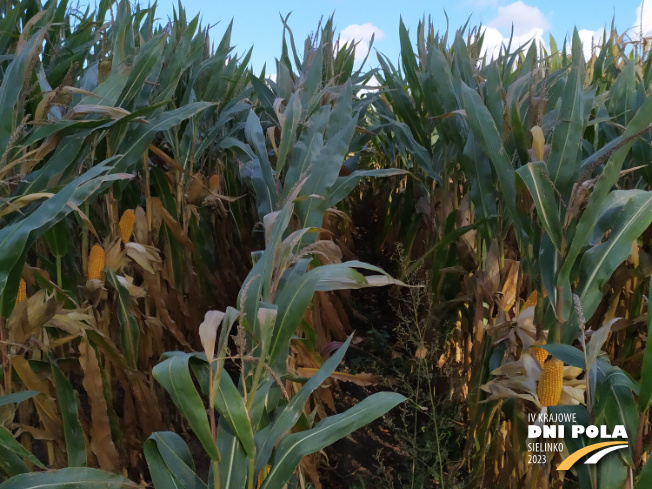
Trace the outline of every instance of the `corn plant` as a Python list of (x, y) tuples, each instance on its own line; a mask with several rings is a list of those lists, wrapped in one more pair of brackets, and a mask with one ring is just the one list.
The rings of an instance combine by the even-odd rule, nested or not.
[[(196, 330), (184, 331), (188, 316), (202, 313), (188, 306), (186, 297), (192, 297), (194, 305), (236, 297), (237, 288), (215, 287), (215, 283), (236, 283), (247, 274), (246, 263), (236, 269), (234, 255), (247, 256), (248, 238), (233, 232), (233, 247), (213, 230), (218, 221), (225, 230), (247, 222), (249, 206), (226, 194), (240, 193), (229, 153), (225, 156), (218, 145), (235, 126), (234, 119), (249, 106), (242, 101), (247, 60), (231, 54), (229, 27), (215, 53), (209, 49), (207, 32), (198, 28), (199, 18), (188, 20), (181, 8), (170, 30), (154, 24), (155, 9), (132, 10), (128, 3), (103, 2), (95, 12), (76, 13), (65, 2), (41, 5), (3, 3), (3, 29), (2, 109), (2, 208), (0, 212), (0, 239), (4, 251), (0, 260), (0, 331), (2, 335), (2, 391), (8, 395), (19, 389), (32, 389), (40, 394), (19, 405), (7, 404), (7, 427), (28, 426), (18, 437), (25, 448), (42, 454), (49, 468), (90, 465), (113, 471), (134, 464), (142, 450), (142, 440), (172, 421), (146, 400), (164, 396), (154, 389), (150, 369), (163, 351), (187, 347), (198, 338)], [(134, 227), (127, 237), (120, 226), (120, 216), (131, 216)], [(207, 253), (214, 241), (221, 254)], [(106, 23), (110, 9), (117, 21)], [(230, 264), (216, 271), (221, 259)], [(209, 188), (213, 175), (221, 182)], [(194, 274), (194, 262), (203, 264)]]
[[(471, 481), (491, 483), (495, 476), (483, 461), (504, 457), (511, 470), (502, 471), (499, 478), (505, 482), (533, 476), (516, 456), (513, 460), (490, 434), (499, 419), (509, 419), (514, 427), (523, 426), (525, 417), (514, 400), (526, 395), (540, 408), (536, 384), (542, 369), (538, 363), (530, 366), (531, 377), (510, 379), (508, 366), (536, 343), (574, 343), (578, 346), (541, 346), (558, 354), (546, 362), (557, 380), (552, 392), (542, 386), (543, 404), (554, 404), (559, 386), (559, 361), (585, 371), (594, 384), (586, 390), (599, 390), (600, 406), (589, 403), (582, 418), (624, 422), (631, 440), (641, 435), (634, 400), (638, 387), (603, 359), (588, 365), (576, 358), (585, 322), (598, 331), (619, 310), (604, 287), (639, 249), (637, 241), (650, 225), (646, 186), (649, 163), (649, 100), (645, 89), (649, 62), (637, 53), (625, 56), (615, 30), (586, 67), (577, 35), (559, 51), (553, 39), (549, 56), (533, 44), (528, 49), (505, 47), (495, 61), (480, 56), (483, 39), (480, 28), (463, 37), (464, 27), (448, 47), (448, 34), (437, 34), (423, 22), (417, 28), (417, 51), (413, 51), (406, 27), (401, 25), (401, 69), (394, 68), (388, 59), (381, 57), (383, 83), (375, 114), (377, 138), (373, 140), (388, 166), (404, 165), (416, 172), (417, 180), (408, 179), (404, 190), (391, 190), (385, 232), (391, 232), (389, 243), (399, 235), (407, 239), (404, 246), (417, 261), (408, 273), (432, 262), (433, 290), (442, 310), (450, 310), (460, 318), (441, 322), (441, 328), (457, 328), (450, 332), (458, 350), (460, 340), (472, 344), (471, 356), (461, 364), (469, 373), (469, 419), (471, 431), (458, 470), (470, 456)], [(639, 455), (632, 448), (623, 465), (614, 456), (609, 465), (610, 477), (602, 477), (606, 488), (633, 479), (627, 468), (637, 465)], [(636, 298), (626, 314), (639, 315), (647, 283), (636, 277), (633, 283)], [(540, 292), (536, 309), (521, 310), (518, 296), (535, 290)], [(474, 278), (460, 282), (452, 269), (461, 267)], [(584, 488), (598, 480), (596, 474), (579, 476)], [(479, 387), (489, 381), (490, 403), (479, 404), (485, 395)], [(504, 396), (496, 394), (513, 380), (518, 389)], [(515, 453), (523, 453), (525, 439), (513, 439)], [(617, 397), (628, 399), (620, 410), (612, 404)], [(511, 399), (503, 405), (492, 401), (505, 397)], [(503, 338), (519, 333), (513, 344)], [(596, 353), (604, 346), (596, 340), (593, 344)], [(620, 272), (620, 284), (631, 275)], [(413, 220), (415, 210), (424, 217)], [(646, 401), (638, 405), (646, 413)], [(572, 376), (571, 383), (583, 383)], [(566, 396), (565, 402), (579, 402)]]
[[(619, 424), (626, 426), (629, 438), (633, 440), (639, 435), (638, 416), (634, 395), (639, 387), (618, 368), (598, 356), (611, 326), (609, 322), (600, 328), (603, 319), (594, 315), (605, 298), (604, 287), (619, 266), (630, 256), (633, 245), (652, 222), (649, 192), (643, 189), (613, 190), (623, 167), (633, 167), (638, 154), (631, 151), (635, 143), (646, 141), (652, 119), (650, 110), (652, 99), (644, 94), (630, 107), (618, 90), (632, 72), (626, 66), (611, 87), (610, 106), (605, 108), (601, 98), (592, 98), (591, 88), (585, 88), (584, 64), (579, 38), (575, 34), (572, 44), (572, 65), (557, 76), (560, 97), (554, 108), (539, 113), (532, 128), (532, 153), (529, 161), (514, 170), (494, 118), (475, 90), (462, 84), (462, 104), (471, 130), (499, 179), (506, 212), (511, 219), (522, 256), (529, 256), (530, 276), (548, 295), (536, 306), (536, 331), (522, 343), (525, 348), (547, 332), (548, 345), (542, 346), (554, 357), (546, 361), (539, 380), (538, 399), (540, 407), (557, 404), (561, 362), (586, 371), (585, 384), (586, 398), (579, 401), (587, 407), (572, 408), (584, 419), (613, 426)], [(577, 469), (580, 487), (619, 487), (632, 480), (631, 469), (637, 456), (633, 443), (628, 453), (611, 459), (600, 467), (600, 477), (585, 466)], [(602, 110), (609, 114), (608, 122), (624, 114), (624, 129), (600, 147), (600, 137), (587, 142), (585, 138), (611, 129), (598, 115)], [(527, 189), (540, 231), (529, 225), (518, 209), (518, 185)], [(589, 343), (584, 338), (586, 321), (597, 326)], [(509, 348), (497, 354), (505, 361), (512, 358)], [(578, 354), (578, 348), (567, 345), (575, 342), (584, 349), (584, 355)], [(567, 438), (569, 449), (578, 441)], [(522, 91), (525, 101), (531, 96)], [(528, 115), (521, 113), (521, 121)]]
[[(310, 415), (303, 408), (313, 392), (338, 367), (350, 342), (351, 337), (310, 378), (298, 379), (304, 385), (290, 398), (284, 385), (289, 379), (285, 364), (292, 342), (303, 341), (293, 337), (316, 292), (397, 283), (378, 268), (359, 262), (323, 261), (321, 248), (328, 245), (320, 240), (301, 246), (301, 238), (312, 231), (308, 228), (286, 234), (300, 186), (289, 196), (288, 203), (264, 219), (266, 246), (244, 283), (240, 293), (237, 308), (209, 312), (200, 328), (205, 354), (172, 353), (154, 369), (154, 375), (170, 394), (174, 403), (183, 413), (212, 461), (209, 486), (226, 488), (281, 487), (289, 481), (303, 457), (319, 450), (382, 415), (404, 399), (401, 395), (393, 393), (376, 393), (345, 412), (323, 419), (313, 428)], [(155, 486), (164, 488), (176, 483), (186, 484), (189, 476), (203, 486), (195, 477), (188, 450), (179, 436), (169, 433), (156, 433), (146, 443), (145, 450)], [(207, 417), (199, 394), (191, 383), (193, 374), (208, 400), (209, 410)], [(226, 360), (235, 361), (240, 369), (235, 382), (225, 368)], [(358, 271), (365, 269), (378, 274), (365, 277)], [(229, 336), (233, 332), (234, 347), (229, 348)]]

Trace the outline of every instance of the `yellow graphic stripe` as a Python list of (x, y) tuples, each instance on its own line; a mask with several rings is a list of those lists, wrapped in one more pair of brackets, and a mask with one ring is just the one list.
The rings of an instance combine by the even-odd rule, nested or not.
[(582, 457), (590, 453), (600, 449), (606, 447), (614, 445), (623, 445), (627, 443), (623, 441), (614, 441), (612, 442), (604, 442), (590, 445), (583, 448), (577, 451), (570, 455), (558, 466), (557, 470), (560, 471), (564, 470), (568, 470)]

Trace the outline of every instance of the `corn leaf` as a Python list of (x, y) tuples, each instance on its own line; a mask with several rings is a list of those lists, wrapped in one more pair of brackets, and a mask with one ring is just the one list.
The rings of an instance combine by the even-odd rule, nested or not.
[(580, 263), (580, 282), (579, 295), (582, 302), (583, 313), (587, 319), (592, 316), (603, 297), (602, 288), (616, 269), (630, 255), (632, 243), (645, 231), (652, 221), (652, 192), (636, 192), (618, 215), (616, 220), (612, 223), (613, 227), (607, 240), (587, 251), (583, 256)]
[[(160, 487), (155, 481), (155, 488), (162, 489), (175, 487), (178, 480), (179, 487), (186, 489), (206, 489), (207, 485), (198, 477), (191, 453), (186, 443), (178, 434), (171, 432), (158, 432), (151, 435), (146, 444), (147, 448), (146, 457), (149, 452), (148, 462), (153, 478), (154, 476), (153, 469), (161, 470), (169, 474), (157, 474), (161, 483)], [(154, 465), (150, 464), (151, 459)]]
[(563, 92), (559, 114), (558, 122), (554, 130), (551, 145), (551, 152), (547, 164), (551, 180), (554, 186), (567, 198), (573, 183), (573, 177), (579, 165), (578, 154), (582, 139), (582, 132), (584, 124), (583, 117), (583, 108), (582, 87), (584, 75), (584, 61), (582, 53), (582, 44), (576, 29), (573, 36), (573, 63)]
[(258, 432), (256, 443), (257, 448), (255, 466), (255, 472), (259, 471), (268, 463), (274, 447), (281, 437), (290, 431), (297, 422), (302, 414), (306, 403), (310, 396), (335, 370), (342, 360), (352, 339), (350, 335), (343, 344), (329, 359), (325, 361), (319, 369), (300, 389), (283, 409), (270, 426)]
[(283, 486), (292, 476), (302, 457), (320, 450), (376, 419), (384, 414), (406, 399), (398, 393), (385, 392), (371, 395), (355, 406), (342, 413), (326, 418), (313, 428), (306, 431), (291, 434), (281, 440), (276, 449), (273, 466), (261, 489), (270, 489)]
[(559, 217), (555, 195), (555, 191), (547, 171), (545, 163), (541, 162), (533, 162), (521, 167), (515, 171), (521, 178), (526, 185), (535, 204), (541, 224), (550, 237), (556, 249), (559, 253), (563, 253), (562, 246), (562, 228)]
[(183, 354), (178, 352), (173, 354), (155, 366), (152, 372), (155, 378), (166, 390), (179, 410), (183, 413), (193, 431), (201, 443), (207, 454), (214, 460), (219, 460), (219, 454), (213, 440), (206, 413), (202, 400), (194, 386), (190, 373), (189, 362), (192, 354)]
[(92, 489), (135, 489), (141, 486), (121, 476), (96, 469), (88, 468), (64, 468), (64, 469), (18, 475), (0, 484), (0, 489), (75, 489), (81, 487)]
[(79, 420), (79, 415), (77, 399), (73, 386), (70, 381), (63, 373), (58, 366), (55, 360), (51, 360), (50, 365), (57, 393), (63, 424), (65, 441), (69, 467), (85, 467), (87, 462), (86, 455), (86, 444), (83, 429)]
[(253, 458), (255, 454), (255, 448), (253, 430), (244, 401), (233, 381), (229, 375), (222, 375), (220, 383), (217, 391), (216, 402), (216, 408), (220, 415), (220, 423), (226, 423), (230, 431), (236, 434), (245, 451), (250, 458)]

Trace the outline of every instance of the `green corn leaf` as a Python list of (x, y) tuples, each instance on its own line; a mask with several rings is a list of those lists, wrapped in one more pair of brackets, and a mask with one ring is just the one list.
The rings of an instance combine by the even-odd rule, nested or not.
[(272, 468), (260, 489), (271, 489), (283, 486), (292, 476), (302, 457), (320, 450), (378, 418), (405, 400), (402, 395), (390, 392), (382, 392), (368, 397), (355, 406), (342, 413), (324, 419), (316, 426), (309, 430), (292, 434), (282, 439), (275, 451)]
[(118, 3), (115, 24), (115, 28), (113, 31), (113, 47), (112, 51), (113, 55), (112, 62), (116, 67), (125, 62), (127, 58), (133, 54), (135, 50), (135, 42), (133, 32), (131, 8), (130, 3), (126, 0), (120, 0)]
[(132, 369), (137, 369), (139, 348), (140, 328), (137, 320), (131, 309), (131, 300), (128, 289), (118, 280), (118, 278), (113, 270), (107, 270), (107, 280), (117, 292), (116, 299), (117, 316), (121, 327), (120, 332), (120, 337), (123, 353)]
[(468, 123), (482, 149), (491, 162), (501, 189), (504, 204), (508, 215), (512, 219), (518, 242), (524, 241), (525, 237), (522, 233), (523, 227), (516, 206), (516, 197), (515, 176), (513, 168), (503, 146), (493, 118), (475, 90), (470, 88), (464, 84), (461, 84), (462, 103), (466, 113)]
[(598, 467), (598, 473), (599, 489), (621, 488), (626, 487), (625, 484), (628, 474), (628, 467), (623, 462), (618, 452), (623, 451), (621, 450), (614, 453), (608, 454), (600, 460)]
[(221, 426), (218, 429), (217, 439), (219, 450), (221, 457), (219, 467), (220, 489), (241, 489), (246, 487), (248, 459), (241, 444), (235, 434), (234, 434), (225, 427)]
[(608, 111), (617, 121), (625, 126), (629, 123), (635, 111), (636, 87), (637, 82), (636, 77), (636, 68), (635, 63), (630, 61), (626, 63), (624, 68), (614, 83), (609, 92)]
[[(70, 202), (77, 206), (99, 191), (104, 183), (130, 177), (122, 174), (112, 175), (104, 175), (111, 168), (107, 165), (113, 160), (107, 160), (102, 164), (98, 165), (77, 178), (63, 188), (34, 211), (26, 217), (11, 224), (0, 230), (0, 248), (4, 251), (0, 256), (0, 294), (2, 298), (2, 303), (0, 309), (0, 316), (9, 316), (14, 307), (19, 278), (21, 273), (25, 256), (29, 247), (34, 240), (67, 215), (73, 209), (67, 204)], [(8, 282), (11, 273), (12, 281)]]
[[(578, 437), (572, 437), (571, 428), (571, 424), (578, 424), (584, 426), (592, 425), (589, 415), (585, 406), (582, 405), (578, 406), (551, 406), (548, 411), (552, 414), (558, 414), (563, 415), (559, 418), (565, 420), (561, 423), (564, 427), (565, 436), (564, 441), (569, 452), (572, 453), (590, 444), (588, 438), (583, 434)], [(596, 486), (594, 472), (590, 470), (590, 466), (582, 463), (577, 463), (574, 467), (578, 475), (580, 489), (594, 489)], [(575, 419), (576, 423), (567, 422), (568, 419)]]
[(6, 395), (0, 396), (0, 406), (11, 404), (17, 404), (23, 401), (32, 398), (40, 393), (36, 391), (27, 391), (16, 392)]
[(47, 30), (44, 28), (34, 33), (24, 46), (22, 50), (10, 64), (3, 73), (2, 82), (0, 86), (0, 119), (0, 146), (3, 154), (15, 129), (16, 117), (16, 107), (19, 101), (21, 91), (26, 81), (30, 77), (28, 71), (31, 67), (32, 61), (42, 43)]
[(632, 191), (632, 197), (612, 223), (613, 228), (607, 240), (589, 250), (584, 254), (580, 263), (580, 282), (579, 295), (582, 302), (583, 313), (587, 319), (592, 316), (603, 297), (602, 288), (616, 269), (630, 254), (632, 244), (647, 228), (652, 221), (652, 192), (640, 192)]
[(637, 481), (636, 482), (635, 489), (646, 489), (652, 486), (652, 462), (649, 458), (640, 473)]
[(399, 34), (401, 55), (401, 59), (406, 77), (411, 93), (415, 100), (415, 104), (418, 108), (421, 104), (420, 101), (422, 97), (422, 88), (419, 79), (418, 69), (416, 61), (416, 57), (413, 50), (408, 31), (401, 17), (399, 25)]
[(278, 192), (273, 174), (273, 171), (268, 156), (265, 140), (260, 122), (254, 111), (250, 110), (245, 127), (245, 133), (247, 140), (257, 157), (258, 158), (249, 164), (253, 166), (252, 171), (259, 185), (255, 187), (257, 198), (259, 201), (259, 215), (262, 216), (277, 209), (278, 197)]
[(58, 366), (55, 360), (50, 361), (51, 369), (57, 392), (57, 397), (61, 411), (63, 423), (65, 441), (69, 467), (85, 467), (87, 462), (86, 455), (86, 444), (83, 429), (79, 420), (78, 404), (75, 391), (70, 381), (63, 373)]
[(295, 137), (301, 114), (301, 101), (298, 92), (293, 93), (283, 114), (285, 118), (284, 124), (282, 128), (280, 144), (279, 145), (279, 152), (276, 165), (276, 171), (280, 174), (284, 168), (291, 145), (295, 142)]
[(274, 447), (280, 438), (291, 430), (297, 422), (302, 414), (306, 403), (310, 396), (335, 370), (342, 360), (352, 340), (352, 336), (349, 336), (342, 346), (327, 360), (323, 364), (319, 369), (301, 388), (294, 396), (270, 426), (261, 432), (257, 445), (255, 472), (260, 471), (268, 462)]
[(143, 452), (145, 456), (152, 480), (153, 485), (155, 489), (183, 489), (183, 487), (179, 481), (173, 476), (166, 464), (158, 449), (156, 442), (150, 438), (151, 439), (146, 440), (143, 446)]
[[(646, 343), (641, 371), (640, 388), (640, 394), (638, 400), (638, 407), (640, 412), (645, 412), (647, 409), (652, 399), (652, 340)], [(648, 335), (652, 335), (652, 314), (647, 314), (647, 327)], [(648, 304), (652, 304), (652, 277), (649, 284)], [(647, 468), (650, 464), (646, 464)]]
[(555, 189), (553, 187), (544, 162), (533, 162), (521, 167), (516, 172), (526, 185), (535, 204), (541, 224), (550, 237), (556, 249), (559, 253), (563, 253), (562, 246), (562, 228), (557, 209), (558, 207), (555, 197)]
[(305, 177), (305, 173), (308, 169), (317, 159), (324, 145), (324, 139), (323, 134), (329, 119), (330, 113), (330, 106), (324, 106), (309, 118), (304, 127), (298, 140), (294, 145), (292, 149), (292, 154), (288, 162), (288, 168), (286, 174), (282, 199), (285, 200), (287, 195), (297, 183)]
[(179, 353), (169, 357), (154, 367), (153, 372), (154, 377), (166, 390), (172, 399), (175, 405), (184, 415), (193, 431), (201, 443), (207, 454), (214, 460), (219, 460), (219, 454), (213, 440), (204, 405), (194, 385), (190, 374), (189, 361), (192, 355)]
[(622, 454), (631, 466), (635, 449), (635, 441), (638, 433), (639, 417), (634, 395), (628, 382), (624, 381), (623, 377), (628, 378), (618, 367), (611, 367), (604, 376), (597, 381), (597, 386), (594, 392), (595, 400), (593, 413), (596, 425), (606, 424), (611, 432), (616, 425), (624, 425), (630, 442), (627, 450), (622, 451)]
[(475, 208), (475, 215), (476, 221), (482, 221), (485, 223), (479, 228), (487, 239), (491, 239), (493, 236), (492, 225), (489, 221), (492, 217), (497, 215), (496, 200), (496, 194), (493, 179), (490, 161), (482, 152), (474, 137), (473, 133), (469, 132), (468, 138), (463, 153), (461, 160), (462, 167), (466, 174), (473, 175), (471, 187), (471, 198)]
[(584, 75), (584, 64), (581, 41), (576, 29), (573, 36), (573, 64), (567, 79), (562, 98), (559, 114), (559, 120), (554, 130), (551, 145), (551, 152), (547, 164), (552, 183), (562, 194), (567, 199), (573, 183), (573, 177), (579, 165), (578, 154), (582, 139), (582, 132), (584, 127), (582, 90)]
[(159, 62), (162, 55), (166, 40), (166, 35), (159, 35), (142, 46), (135, 58), (131, 69), (127, 78), (127, 82), (124, 89), (117, 100), (116, 105), (122, 107), (127, 107), (143, 88), (145, 81), (156, 66), (160, 66)]
[(564, 344), (547, 344), (545, 345), (540, 345), (540, 347), (546, 350), (553, 356), (563, 361), (565, 364), (579, 368), (585, 369), (585, 360), (583, 352), (573, 346)]
[[(158, 470), (163, 470), (164, 474), (168, 473), (162, 477), (159, 476), (161, 487), (156, 483), (156, 489), (163, 489), (166, 487), (176, 487), (170, 484), (178, 482), (180, 488), (187, 489), (207, 489), (207, 485), (199, 478), (196, 472), (192, 455), (186, 443), (178, 434), (171, 432), (158, 432), (151, 435), (146, 442), (150, 456), (147, 461), (149, 465), (150, 458)], [(163, 467), (160, 466), (160, 462), (163, 462)], [(153, 467), (150, 464), (150, 472)]]
[(77, 489), (82, 487), (85, 489), (136, 489), (142, 487), (138, 484), (118, 475), (96, 469), (88, 468), (64, 468), (64, 469), (18, 475), (0, 484), (0, 489)]
[(580, 253), (585, 246), (587, 240), (591, 235), (591, 231), (609, 193), (619, 177), (623, 162), (634, 142), (633, 137), (638, 133), (645, 130), (652, 122), (652, 96), (648, 96), (643, 104), (623, 133), (620, 139), (624, 142), (613, 152), (594, 186), (590, 199), (576, 227), (575, 233), (569, 247), (557, 280), (557, 286), (561, 289), (570, 289), (569, 279), (571, 271)]
[(329, 189), (329, 193), (327, 207), (333, 207), (338, 203), (345, 199), (357, 186), (364, 177), (384, 177), (400, 175), (404, 175), (408, 173), (406, 170), (390, 168), (367, 170), (355, 170), (349, 175), (337, 178), (333, 186)]
[(229, 375), (222, 375), (218, 389), (216, 399), (216, 408), (220, 415), (220, 423), (226, 423), (230, 431), (236, 434), (245, 451), (250, 458), (253, 458), (255, 454), (255, 448), (253, 431), (247, 410), (243, 399)]
[(319, 97), (315, 95), (318, 93), (322, 81), (323, 59), (323, 47), (319, 46), (314, 50), (314, 54), (311, 60), (308, 68), (304, 75), (302, 86), (303, 89), (301, 93), (301, 106), (303, 109), (306, 116), (312, 113), (313, 108), (319, 104)]
[(45, 469), (45, 466), (31, 453), (18, 442), (6, 428), (0, 426), (0, 448), (2, 448), (2, 457), (0, 457), (0, 469), (9, 476), (17, 475), (28, 471), (27, 467), (23, 460), (26, 459), (38, 467)]

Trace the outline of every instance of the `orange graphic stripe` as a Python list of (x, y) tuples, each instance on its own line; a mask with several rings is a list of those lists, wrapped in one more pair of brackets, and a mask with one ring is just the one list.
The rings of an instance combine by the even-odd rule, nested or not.
[(568, 470), (582, 457), (590, 453), (605, 447), (616, 445), (626, 445), (627, 443), (623, 441), (614, 441), (612, 442), (603, 442), (587, 446), (577, 451), (570, 455), (558, 466), (557, 470), (560, 471), (564, 470)]

